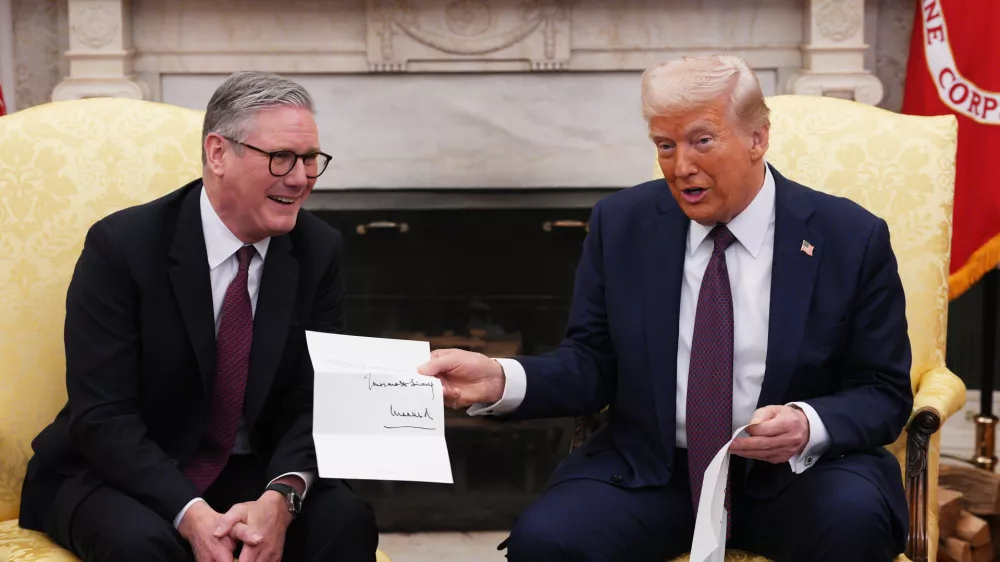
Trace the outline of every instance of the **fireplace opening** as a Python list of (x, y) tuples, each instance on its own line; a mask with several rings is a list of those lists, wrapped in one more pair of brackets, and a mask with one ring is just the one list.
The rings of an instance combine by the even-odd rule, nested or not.
[[(590, 205), (537, 207), (529, 194), (518, 194), (519, 207), (481, 208), (331, 209), (332, 204), (312, 211), (338, 229), (344, 236), (344, 272), (347, 291), (345, 325), (348, 334), (430, 341), (432, 349), (454, 347), (476, 351), (495, 357), (543, 353), (556, 347), (563, 337), (572, 295), (573, 282), (590, 214)], [(568, 454), (573, 423), (572, 418), (503, 422), (470, 417), (463, 411), (447, 410), (445, 430), (454, 478), (454, 485), (354, 480), (351, 486), (373, 505), (381, 531), (392, 532), (499, 530), (510, 528), (517, 516), (538, 496), (558, 462)]]

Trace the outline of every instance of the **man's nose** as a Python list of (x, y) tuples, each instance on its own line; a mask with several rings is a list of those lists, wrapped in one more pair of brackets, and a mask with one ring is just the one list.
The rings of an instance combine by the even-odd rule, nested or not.
[(299, 187), (307, 185), (309, 179), (306, 174), (306, 167), (301, 158), (297, 158), (292, 170), (285, 176), (286, 183), (292, 186)]
[(679, 177), (688, 177), (698, 173), (698, 167), (696, 166), (687, 149), (678, 148), (675, 160), (675, 175)]

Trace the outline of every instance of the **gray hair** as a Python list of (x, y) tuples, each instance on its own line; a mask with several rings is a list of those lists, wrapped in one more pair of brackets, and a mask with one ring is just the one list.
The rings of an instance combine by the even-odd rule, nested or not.
[(652, 67), (643, 73), (641, 90), (642, 114), (647, 123), (654, 117), (676, 114), (712, 103), (722, 96), (728, 95), (730, 109), (740, 121), (752, 129), (768, 124), (770, 111), (767, 106), (757, 77), (743, 59), (732, 55), (712, 55), (700, 57), (685, 57)]
[[(314, 103), (309, 93), (298, 83), (270, 72), (254, 71), (240, 71), (232, 74), (217, 88), (208, 104), (203, 123), (202, 138), (202, 161), (204, 165), (207, 160), (204, 148), (204, 142), (209, 133), (215, 133), (227, 138), (242, 142), (250, 133), (256, 113), (262, 109), (279, 106), (290, 106), (306, 109), (315, 114)], [(240, 151), (243, 147), (236, 145), (235, 150)]]

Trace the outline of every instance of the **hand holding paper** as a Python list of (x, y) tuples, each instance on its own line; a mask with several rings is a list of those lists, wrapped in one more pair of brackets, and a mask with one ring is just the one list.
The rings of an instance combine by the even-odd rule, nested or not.
[(451, 408), (465, 408), (478, 403), (492, 404), (500, 400), (503, 396), (505, 381), (503, 369), (497, 362), (482, 354), (458, 349), (443, 349), (433, 352), (431, 360), (419, 367), (419, 372), (424, 375), (435, 377), (441, 381), (445, 392), (445, 404)]
[(453, 483), (444, 430), (444, 404), (441, 383), (436, 378), (420, 376), (415, 369), (430, 358), (429, 343), (307, 332), (307, 343), (315, 374), (314, 421), (313, 432), (321, 478), (332, 478), (416, 481)]
[(787, 462), (802, 451), (809, 442), (810, 430), (808, 418), (802, 410), (790, 406), (772, 405), (757, 410), (748, 425), (750, 437), (737, 438), (731, 443), (730, 454), (777, 464)]

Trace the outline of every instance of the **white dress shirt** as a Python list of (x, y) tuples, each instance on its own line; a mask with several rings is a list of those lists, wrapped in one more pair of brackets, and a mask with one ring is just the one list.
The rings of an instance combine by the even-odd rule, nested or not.
[[(756, 408), (765, 373), (768, 338), (770, 295), (774, 240), (775, 210), (775, 184), (770, 169), (766, 167), (764, 182), (759, 192), (750, 205), (727, 225), (737, 241), (728, 248), (725, 253), (733, 300), (734, 326), (733, 386), (733, 430), (749, 423)], [(698, 296), (704, 273), (713, 252), (714, 243), (708, 236), (713, 227), (692, 221), (689, 228), (680, 301), (677, 359), (676, 416), (676, 446), (686, 448), (687, 439), (686, 430), (687, 390), (691, 348)], [(526, 390), (526, 376), (523, 366), (513, 359), (498, 359), (507, 377), (502, 399), (493, 405), (477, 404), (468, 409), (469, 415), (502, 414), (514, 411), (523, 400)], [(807, 416), (810, 432), (809, 441), (802, 452), (789, 460), (792, 470), (798, 474), (811, 467), (829, 446), (829, 437), (826, 427), (813, 408), (804, 402), (794, 402)]]
[[(206, 246), (211, 282), (215, 323), (215, 332), (217, 336), (221, 315), (221, 310), (227, 289), (239, 270), (239, 260), (236, 252), (245, 245), (224, 224), (214, 209), (203, 186), (200, 201), (201, 219)], [(263, 263), (269, 246), (270, 238), (266, 238), (254, 244), (256, 252), (251, 261), (248, 272), (248, 288), (253, 314), (255, 314)], [(239, 426), (232, 454), (236, 455), (249, 454), (251, 450), (249, 443), (249, 433), (246, 428), (245, 419), (241, 414)], [(305, 483), (305, 491), (309, 488), (315, 476), (311, 473), (302, 472), (282, 474), (279, 478), (291, 475), (299, 476)], [(189, 507), (203, 498), (195, 498), (188, 503), (174, 519), (174, 527), (177, 528)]]

